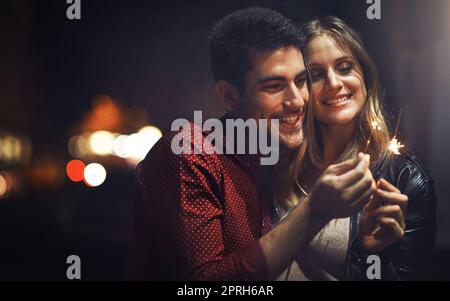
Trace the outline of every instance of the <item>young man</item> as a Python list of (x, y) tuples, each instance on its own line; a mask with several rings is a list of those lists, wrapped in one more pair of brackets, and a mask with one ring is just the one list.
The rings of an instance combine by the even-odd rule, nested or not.
[[(368, 168), (368, 158), (360, 156), (356, 159), (332, 166), (326, 170), (315, 186), (309, 199), (298, 206), (278, 225), (272, 228), (270, 199), (265, 175), (255, 156), (238, 154), (207, 154), (203, 151), (199, 154), (174, 154), (171, 147), (175, 133), (169, 133), (160, 140), (138, 166), (134, 196), (133, 219), (134, 235), (130, 256), (129, 275), (130, 279), (173, 280), (262, 280), (275, 279), (331, 218), (347, 217), (360, 210), (374, 189), (374, 182)], [(211, 34), (209, 43), (212, 71), (216, 81), (217, 91), (228, 113), (222, 120), (239, 118), (261, 120), (280, 120), (275, 134), (279, 139), (281, 147), (295, 149), (303, 142), (301, 129), (305, 103), (308, 99), (305, 68), (300, 50), (302, 39), (297, 27), (287, 18), (269, 9), (249, 8), (230, 14), (216, 24)], [(208, 134), (193, 126), (192, 141), (194, 148), (202, 145)], [(200, 140), (194, 136), (200, 131)]]

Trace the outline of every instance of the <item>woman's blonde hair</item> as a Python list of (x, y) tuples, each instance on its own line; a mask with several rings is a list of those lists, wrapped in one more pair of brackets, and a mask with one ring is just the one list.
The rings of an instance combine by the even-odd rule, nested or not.
[[(319, 36), (326, 36), (333, 39), (344, 51), (348, 51), (354, 59), (362, 74), (367, 93), (366, 100), (358, 119), (356, 132), (344, 150), (335, 163), (337, 163), (356, 156), (358, 152), (364, 150), (371, 155), (371, 167), (381, 164), (388, 158), (387, 146), (390, 139), (389, 130), (380, 105), (381, 92), (376, 65), (365, 48), (361, 39), (357, 33), (337, 17), (330, 16), (324, 18), (313, 20), (304, 25), (302, 29), (305, 41), (302, 51), (305, 59), (305, 66), (309, 70), (305, 51), (308, 44), (311, 40)], [(322, 157), (323, 151), (321, 134), (318, 130), (318, 121), (314, 120), (312, 104), (306, 110), (306, 117), (303, 126), (305, 132), (302, 146), (295, 155), (289, 150), (274, 172), (274, 197), (275, 205), (284, 209), (289, 209), (296, 205), (299, 199), (305, 192), (301, 184), (302, 175), (315, 169), (322, 171), (327, 167), (323, 165)], [(309, 77), (308, 85), (311, 91), (311, 77)], [(367, 142), (370, 138), (370, 143), (367, 147)]]

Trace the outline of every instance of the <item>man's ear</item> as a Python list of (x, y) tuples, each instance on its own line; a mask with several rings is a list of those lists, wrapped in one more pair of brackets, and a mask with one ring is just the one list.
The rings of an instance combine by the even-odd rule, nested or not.
[(227, 81), (223, 80), (221, 80), (216, 83), (216, 91), (224, 104), (227, 111), (228, 112), (232, 112), (237, 110), (240, 102), (240, 94), (238, 90), (232, 84)]

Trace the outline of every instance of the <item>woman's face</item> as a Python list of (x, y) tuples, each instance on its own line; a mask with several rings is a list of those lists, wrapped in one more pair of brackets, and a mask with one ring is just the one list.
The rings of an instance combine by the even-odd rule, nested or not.
[(349, 51), (345, 51), (336, 43), (334, 39), (325, 35), (322, 35), (312, 39), (307, 46), (306, 51), (307, 60), (310, 67), (312, 82), (311, 92), (313, 109), (315, 119), (327, 125), (346, 125), (356, 123), (359, 114), (362, 110), (366, 97), (366, 90), (362, 73), (355, 60)]

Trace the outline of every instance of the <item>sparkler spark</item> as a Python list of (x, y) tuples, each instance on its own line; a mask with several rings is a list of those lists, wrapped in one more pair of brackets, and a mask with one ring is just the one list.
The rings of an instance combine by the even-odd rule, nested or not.
[(381, 130), (381, 125), (380, 127), (376, 121), (372, 121), (371, 125), (373, 129), (377, 130)]
[[(371, 123), (371, 127), (375, 130), (381, 130), (381, 126), (379, 126), (379, 125), (376, 121), (372, 121)], [(371, 132), (368, 140), (367, 141), (366, 146), (364, 150), (364, 153), (366, 153), (371, 142), (372, 134), (372, 132)]]
[(404, 147), (406, 145), (401, 144), (401, 142), (396, 139), (400, 123), (401, 116), (402, 114), (402, 110), (400, 109), (399, 115), (397, 121), (396, 130), (395, 128), (394, 136), (388, 145), (388, 150), (390, 150), (393, 154), (398, 155), (400, 155), (399, 149)]
[[(399, 127), (402, 113), (402, 112), (401, 108), (399, 114), (397, 121), (396, 127), (395, 129), (394, 136), (389, 142), (387, 146), (387, 149), (391, 152), (396, 155), (400, 155), (400, 149), (406, 146), (400, 142), (396, 137), (398, 132)], [(382, 129), (380, 125), (375, 121), (371, 121), (370, 125), (373, 130), (379, 131)], [(364, 150), (364, 153), (366, 153), (371, 142), (373, 136), (372, 133), (374, 132), (371, 132), (369, 138), (366, 143), (366, 146)]]
[(394, 154), (396, 155), (400, 155), (399, 149), (404, 147), (406, 145), (404, 145), (394, 137), (389, 143), (388, 145), (388, 149)]

